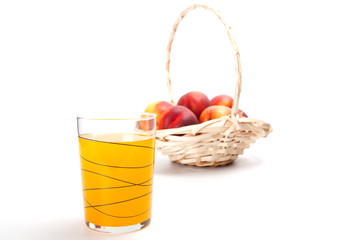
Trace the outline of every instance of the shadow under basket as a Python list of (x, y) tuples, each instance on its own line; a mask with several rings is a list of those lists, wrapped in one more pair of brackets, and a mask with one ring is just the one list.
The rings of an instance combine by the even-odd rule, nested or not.
[(197, 8), (208, 10), (215, 14), (225, 27), (234, 51), (236, 80), (235, 93), (231, 115), (194, 125), (170, 129), (158, 130), (156, 136), (156, 148), (163, 154), (168, 156), (170, 160), (177, 163), (198, 166), (223, 166), (234, 162), (240, 154), (260, 137), (267, 137), (272, 130), (271, 125), (260, 120), (251, 118), (242, 117), (237, 114), (241, 89), (241, 73), (240, 56), (238, 47), (231, 31), (231, 27), (226, 24), (219, 12), (203, 4), (194, 4), (183, 11), (174, 24), (170, 37), (167, 49), (166, 69), (167, 71), (167, 82), (170, 98), (170, 102), (174, 105), (176, 104), (172, 95), (170, 73), (170, 56), (172, 44), (178, 26), (187, 13)]

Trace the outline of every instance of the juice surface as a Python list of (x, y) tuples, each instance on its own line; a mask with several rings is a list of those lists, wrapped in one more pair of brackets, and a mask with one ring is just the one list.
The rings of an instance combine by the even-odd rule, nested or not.
[(96, 225), (111, 227), (129, 226), (143, 222), (151, 218), (151, 208), (154, 161), (154, 138), (149, 136), (138, 134), (116, 133), (108, 133), (106, 134), (84, 134), (79, 136), (80, 153), (83, 189), (85, 216), (85, 220)]

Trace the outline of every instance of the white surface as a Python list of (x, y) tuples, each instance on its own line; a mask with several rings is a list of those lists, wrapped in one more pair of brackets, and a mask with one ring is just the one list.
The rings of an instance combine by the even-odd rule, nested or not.
[[(119, 236), (111, 236), (90, 232), (84, 227), (75, 116), (79, 114), (107, 112), (128, 114), (133, 111), (142, 111), (148, 103), (158, 100), (168, 100), (164, 68), (166, 46), (171, 27), (181, 10), (190, 5), (193, 1), (137, 1), (133, 3), (118, 1), (0, 1), (0, 35), (1, 171), (0, 178), (1, 196), (0, 239), (279, 239), (359, 239), (360, 207), (359, 106), (359, 93), (360, 38), (358, 28), (360, 18), (356, 1), (316, 1), (293, 2), (289, 1), (205, 1), (210, 5), (219, 9), (232, 27), (240, 49), (243, 72), (243, 89), (239, 106), (250, 116), (272, 123), (275, 132), (254, 144), (233, 165), (222, 168), (197, 168), (171, 164), (166, 157), (156, 153), (152, 223), (148, 228), (136, 233)], [(233, 95), (233, 68), (231, 48), (221, 27), (211, 15), (199, 12), (184, 20), (174, 43), (173, 82), (175, 98), (189, 90), (201, 90), (210, 97), (222, 93)]]

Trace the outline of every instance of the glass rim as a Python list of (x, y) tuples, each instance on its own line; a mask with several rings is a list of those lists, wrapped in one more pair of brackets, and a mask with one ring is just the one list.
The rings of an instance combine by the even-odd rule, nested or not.
[[(117, 117), (107, 116), (100, 117), (84, 116), (79, 115), (76, 117), (78, 121), (79, 120), (110, 120), (127, 121), (125, 120), (132, 121), (147, 120), (156, 119), (156, 114), (152, 113), (144, 112), (139, 112), (139, 115), (141, 116), (122, 117), (122, 116)], [(132, 115), (134, 115), (133, 113)]]

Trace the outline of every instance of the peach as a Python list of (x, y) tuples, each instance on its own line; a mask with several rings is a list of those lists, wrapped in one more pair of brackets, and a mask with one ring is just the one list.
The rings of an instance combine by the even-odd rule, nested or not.
[(159, 130), (163, 129), (176, 128), (185, 126), (190, 125), (197, 124), (199, 123), (198, 119), (194, 113), (190, 110), (187, 108), (183, 106), (174, 106), (166, 112), (160, 117), (159, 126)]
[(179, 100), (177, 104), (177, 105), (186, 107), (192, 111), (196, 116), (198, 119), (200, 116), (200, 115), (204, 109), (210, 106), (210, 102), (207, 96), (204, 94), (200, 92), (196, 91), (192, 91), (182, 96)]
[(246, 113), (239, 109), (238, 108), (237, 114), (241, 117), (248, 117)]
[(157, 101), (152, 103), (151, 103), (146, 107), (145, 112), (152, 113), (156, 114), (156, 125), (157, 129), (158, 129), (160, 117), (162, 116), (162, 114), (169, 110), (169, 109), (173, 107), (173, 105), (165, 101)]
[[(137, 128), (142, 130), (145, 131), (151, 131), (155, 129), (156, 127), (156, 119), (152, 118), (149, 118), (150, 116), (146, 114), (144, 114), (140, 117), (143, 117), (143, 119), (137, 122)], [(147, 118), (149, 119), (146, 119)]]
[(209, 120), (216, 119), (221, 117), (230, 115), (231, 113), (231, 108), (225, 106), (217, 105), (215, 106), (211, 106), (207, 108), (201, 113), (200, 117), (200, 121), (201, 123)]
[(233, 98), (227, 95), (218, 95), (211, 99), (210, 104), (210, 105), (214, 106), (215, 105), (219, 105), (226, 106), (230, 108), (231, 108), (233, 104)]

